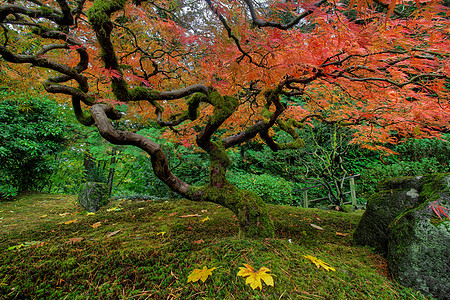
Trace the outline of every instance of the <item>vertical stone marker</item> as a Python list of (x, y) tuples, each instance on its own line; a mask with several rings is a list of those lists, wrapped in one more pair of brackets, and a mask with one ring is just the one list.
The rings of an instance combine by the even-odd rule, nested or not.
[(98, 211), (101, 207), (106, 205), (109, 201), (109, 196), (108, 187), (106, 183), (92, 182), (85, 182), (82, 186), (78, 196), (78, 202), (89, 212), (94, 212)]

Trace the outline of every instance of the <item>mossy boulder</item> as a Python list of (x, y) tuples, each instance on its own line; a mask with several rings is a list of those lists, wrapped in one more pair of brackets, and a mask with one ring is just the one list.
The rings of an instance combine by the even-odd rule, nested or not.
[[(450, 210), (450, 193), (441, 197), (435, 202), (427, 201), (416, 208), (412, 209), (401, 215), (391, 226), (389, 230), (387, 261), (389, 269), (398, 282), (405, 286), (417, 289), (427, 295), (432, 295), (438, 299), (450, 299), (450, 221), (442, 214), (441, 220), (432, 209), (433, 205), (439, 205)], [(448, 216), (450, 211), (446, 211)]]
[(357, 243), (374, 247), (386, 255), (389, 269), (392, 274), (400, 284), (417, 289), (427, 295), (431, 295), (439, 299), (450, 299), (450, 221), (443, 212), (449, 215), (450, 203), (450, 173), (415, 177), (406, 177), (387, 180), (380, 185), (381, 190), (369, 199), (366, 211), (353, 237)]
[(78, 196), (78, 201), (86, 210), (90, 212), (94, 212), (98, 211), (101, 207), (106, 205), (109, 201), (108, 187), (106, 183), (94, 182), (85, 182), (82, 186)]
[(424, 184), (424, 176), (416, 177), (404, 177), (391, 179), (381, 182), (378, 188), (379, 192), (372, 195), (368, 200), (366, 210), (354, 234), (354, 241), (359, 244), (374, 247), (378, 252), (387, 253), (388, 237), (388, 227), (393, 222), (396, 217), (407, 209), (415, 206), (420, 201), (419, 196)]

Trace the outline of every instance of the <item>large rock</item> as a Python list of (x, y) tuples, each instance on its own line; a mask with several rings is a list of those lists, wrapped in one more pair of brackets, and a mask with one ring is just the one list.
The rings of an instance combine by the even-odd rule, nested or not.
[[(441, 211), (450, 215), (450, 174), (439, 174), (416, 177), (410, 177), (391, 179), (384, 182), (379, 186), (381, 190), (369, 199), (366, 211), (353, 237), (357, 243), (374, 247), (387, 256), (387, 261), (390, 271), (400, 284), (417, 289), (428, 295), (432, 295), (439, 299), (450, 299), (450, 221)], [(442, 219), (436, 214), (439, 213)]]
[(388, 230), (389, 226), (396, 217), (406, 209), (414, 207), (419, 201), (419, 194), (423, 187), (423, 176), (417, 177), (407, 177), (390, 179), (380, 183), (379, 192), (371, 196), (368, 200), (366, 210), (354, 234), (354, 240), (359, 244), (373, 246), (378, 252), (387, 253), (388, 235)]
[(109, 198), (108, 187), (106, 183), (92, 182), (85, 182), (82, 186), (78, 196), (78, 201), (86, 210), (90, 212), (94, 212), (98, 211), (101, 207), (105, 205), (109, 202)]

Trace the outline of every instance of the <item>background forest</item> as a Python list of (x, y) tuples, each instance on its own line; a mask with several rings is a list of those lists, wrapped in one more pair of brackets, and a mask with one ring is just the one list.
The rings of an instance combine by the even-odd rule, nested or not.
[[(136, 199), (175, 198), (179, 197), (154, 175), (149, 157), (141, 150), (126, 146), (113, 145), (103, 139), (93, 127), (88, 130), (74, 119), (71, 107), (35, 93), (17, 93), (3, 86), (1, 94), (4, 100), (0, 102), (0, 121), (1, 131), (0, 156), (3, 163), (0, 167), (0, 192), (3, 199), (7, 199), (29, 189), (49, 193), (74, 195), (78, 193), (81, 182), (90, 181), (109, 183), (112, 189), (112, 196), (118, 198)], [(368, 150), (350, 143), (352, 132), (348, 128), (333, 126), (318, 122), (312, 122), (303, 131), (306, 147), (273, 153), (266, 145), (255, 140), (236, 150), (229, 150), (233, 163), (227, 179), (240, 188), (253, 191), (263, 197), (268, 204), (302, 205), (302, 189), (311, 186), (320, 185), (308, 192), (311, 198), (325, 197), (331, 193), (331, 201), (327, 199), (316, 202), (311, 206), (324, 207), (334, 204), (339, 195), (334, 183), (340, 184), (343, 178), (357, 174), (362, 175), (356, 178), (356, 191), (359, 205), (364, 205), (366, 197), (374, 192), (379, 181), (390, 177), (419, 175), (450, 171), (450, 134), (444, 134), (442, 139), (412, 139), (399, 145), (387, 145), (393, 154)], [(162, 139), (166, 129), (136, 114), (131, 121), (116, 123), (119, 127), (134, 131), (162, 144), (174, 173), (188, 183), (202, 183), (206, 182), (209, 165), (206, 154), (193, 145)], [(281, 143), (289, 138), (281, 132), (277, 137)], [(349, 180), (344, 180), (344, 192), (349, 190)], [(346, 194), (343, 200), (348, 202), (350, 195)]]

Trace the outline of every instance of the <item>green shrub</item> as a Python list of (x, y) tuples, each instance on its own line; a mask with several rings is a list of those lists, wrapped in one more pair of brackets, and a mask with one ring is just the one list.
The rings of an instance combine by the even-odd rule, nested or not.
[(14, 196), (21, 191), (34, 189), (38, 190), (47, 184), (47, 178), (54, 168), (54, 161), (49, 158), (60, 150), (64, 141), (63, 133), (64, 123), (58, 119), (58, 105), (49, 99), (21, 94), (16, 94), (6, 91), (0, 91), (0, 96), (4, 98), (0, 103), (0, 162), (0, 198)]
[(289, 205), (293, 204), (293, 200), (292, 193), (294, 184), (293, 183), (282, 178), (267, 174), (256, 175), (256, 174), (236, 172), (229, 172), (227, 178), (230, 183), (234, 184), (237, 188), (252, 191), (259, 195), (267, 203)]

